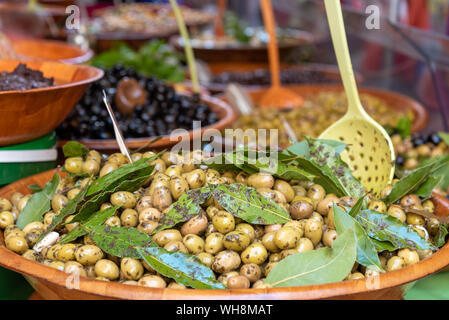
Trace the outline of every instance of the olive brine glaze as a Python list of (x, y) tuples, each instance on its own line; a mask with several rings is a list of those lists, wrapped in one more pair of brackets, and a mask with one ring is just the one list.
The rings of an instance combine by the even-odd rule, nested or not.
[[(309, 181), (284, 181), (266, 173), (224, 172), (192, 164), (191, 157), (202, 157), (201, 152), (193, 152), (187, 157), (166, 153), (152, 162), (155, 168), (150, 180), (135, 192), (115, 191), (101, 206), (101, 210), (118, 206), (118, 210), (103, 222), (108, 226), (135, 228), (151, 236), (154, 242), (170, 252), (180, 252), (196, 255), (203, 264), (213, 270), (218, 281), (229, 288), (267, 288), (271, 286), (263, 281), (274, 266), (289, 255), (331, 246), (338, 237), (333, 216), (333, 205), (352, 208), (358, 200), (348, 196), (339, 198), (333, 194), (327, 194), (322, 186)], [(75, 198), (90, 179), (73, 175), (86, 174), (101, 177), (127, 164), (128, 160), (124, 155), (116, 153), (106, 157), (91, 149), (84, 157), (67, 157), (64, 167), (69, 174), (62, 178), (52, 199), (50, 210), (44, 214), (42, 222), (36, 221), (27, 224), (22, 230), (14, 224), (31, 197), (15, 192), (10, 199), (0, 198), (0, 228), (4, 230), (6, 247), (22, 256), (68, 273), (77, 272), (82, 276), (105, 281), (118, 281), (125, 284), (159, 288), (185, 288), (185, 286), (159, 274), (141, 259), (124, 257), (120, 258), (106, 253), (86, 234), (69, 243), (53, 243), (39, 252), (32, 249), (40, 237), (71, 199)], [(273, 200), (288, 212), (290, 221), (284, 224), (256, 225), (246, 222), (223, 209), (213, 195), (201, 207), (200, 212), (184, 223), (154, 233), (172, 204), (187, 191), (209, 185), (230, 184), (237, 183), (257, 189), (258, 193)], [(387, 213), (416, 230), (420, 236), (427, 239), (438, 232), (440, 221), (407, 212), (404, 207), (434, 212), (434, 206), (431, 200), (422, 201), (415, 194), (408, 194), (400, 199), (399, 203), (386, 206), (384, 202), (372, 198), (368, 198), (368, 209)], [(399, 249), (391, 252), (385, 251), (378, 254), (384, 271), (393, 271), (418, 262), (432, 255), (432, 250)], [(359, 279), (379, 274), (378, 270), (363, 267), (356, 262), (345, 280)], [(78, 226), (78, 222), (71, 223), (73, 214), (66, 217), (63, 224), (56, 229), (61, 238)], [(133, 161), (155, 156), (152, 152), (132, 154)], [(382, 192), (381, 198), (391, 193), (391, 185)]]
[(90, 86), (83, 97), (69, 117), (58, 127), (56, 131), (59, 138), (68, 140), (73, 139), (114, 139), (114, 134), (112, 122), (103, 104), (102, 95), (102, 89), (106, 91), (114, 111), (118, 110), (115, 97), (119, 81), (125, 78), (136, 79), (140, 85), (146, 92), (146, 98), (144, 104), (137, 104), (130, 114), (115, 113), (119, 125), (125, 137), (130, 138), (149, 137), (166, 135), (179, 128), (191, 131), (193, 121), (200, 121), (202, 127), (210, 125), (218, 121), (217, 115), (209, 109), (205, 103), (201, 102), (198, 95), (187, 96), (178, 94), (172, 86), (156, 78), (141, 75), (131, 68), (126, 68), (120, 65), (116, 66), (106, 71), (104, 77)]

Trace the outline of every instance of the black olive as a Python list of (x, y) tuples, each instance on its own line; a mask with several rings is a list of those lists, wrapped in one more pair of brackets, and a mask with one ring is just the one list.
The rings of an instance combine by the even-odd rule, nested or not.
[(417, 136), (412, 138), (412, 142), (414, 146), (415, 147), (425, 144), (426, 142), (425, 138), (424, 138), (420, 136)]
[(436, 133), (431, 133), (433, 134), (430, 134), (428, 138), (428, 142), (432, 143), (436, 146), (437, 145), (441, 142), (441, 140), (440, 136)]
[(397, 156), (396, 160), (396, 164), (401, 165), (403, 165), (405, 161), (405, 158), (401, 156)]

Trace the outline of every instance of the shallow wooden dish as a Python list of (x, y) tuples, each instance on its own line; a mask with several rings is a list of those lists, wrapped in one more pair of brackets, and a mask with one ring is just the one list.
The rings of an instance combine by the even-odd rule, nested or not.
[[(404, 95), (394, 92), (386, 90), (373, 88), (361, 87), (358, 92), (372, 95), (385, 101), (386, 104), (395, 109), (402, 110), (411, 109), (415, 115), (415, 120), (412, 125), (412, 132), (418, 132), (422, 130), (427, 126), (429, 119), (429, 114), (423, 105), (417, 101)], [(325, 91), (333, 91), (342, 92), (344, 88), (340, 85), (328, 85), (324, 84), (320, 85), (294, 85), (284, 86), (290, 89), (305, 97), (308, 95), (315, 95)], [(267, 89), (255, 89), (248, 91), (253, 100), (257, 103), (261, 98)]]
[[(307, 64), (281, 64), (281, 70), (288, 69), (302, 71), (314, 71), (321, 72), (328, 81), (334, 83), (341, 83), (341, 79), (338, 67), (330, 64), (309, 63)], [(208, 65), (210, 70), (213, 75), (218, 75), (225, 72), (237, 73), (242, 72), (249, 72), (260, 69), (268, 70), (268, 65), (264, 63), (232, 63), (224, 62), (222, 63), (213, 63)], [(203, 87), (213, 94), (223, 93), (228, 84), (210, 82), (209, 84), (204, 84)], [(250, 90), (267, 89), (270, 85), (241, 85), (246, 89)], [(357, 83), (363, 83), (363, 77), (357, 73), (356, 78)], [(308, 83), (313, 83), (313, 81), (308, 81)]]
[[(237, 114), (233, 108), (225, 102), (219, 99), (211, 97), (203, 94), (200, 99), (207, 104), (213, 112), (217, 114), (219, 121), (209, 126), (207, 126), (196, 131), (190, 130), (188, 134), (181, 137), (177, 140), (171, 140), (169, 135), (164, 136), (153, 144), (151, 144), (151, 149), (164, 149), (174, 145), (184, 139), (192, 140), (194, 134), (200, 136), (209, 130), (221, 130), (231, 126), (232, 122), (237, 118)], [(97, 139), (96, 140), (90, 139), (83, 139), (78, 141), (91, 149), (100, 150), (105, 153), (111, 153), (119, 150), (117, 143), (115, 139), (103, 139), (105, 140)], [(133, 149), (137, 149), (145, 146), (156, 137), (150, 137), (146, 138), (130, 138), (125, 141), (128, 148)], [(57, 146), (61, 147), (68, 141), (59, 141)]]
[(84, 50), (77, 46), (60, 41), (29, 39), (22, 39), (18, 38), (16, 39), (11, 39), (11, 43), (14, 50), (21, 58), (29, 58), (39, 60), (46, 60), (63, 62), (64, 63), (79, 64), (88, 62), (93, 56), (93, 51), (89, 49), (88, 50)]
[[(193, 300), (228, 299), (381, 299), (401, 299), (405, 291), (410, 283), (440, 270), (449, 264), (449, 244), (447, 244), (431, 257), (416, 264), (399, 270), (383, 274), (375, 281), (371, 278), (367, 280), (365, 279), (311, 286), (264, 289), (227, 290), (167, 289), (156, 289), (110, 282), (100, 281), (81, 277), (78, 289), (67, 289), (66, 280), (73, 281), (69, 279), (70, 275), (58, 270), (24, 258), (7, 249), (4, 245), (3, 231), (0, 231), (0, 265), (16, 272), (23, 274), (39, 295), (46, 299), (189, 299)], [(43, 185), (50, 180), (55, 170), (52, 170), (20, 180), (1, 189), (0, 196), (9, 198), (13, 192), (30, 193), (26, 186), (33, 184)], [(434, 199), (434, 201), (445, 202), (445, 205), (437, 206), (440, 215), (449, 215), (448, 201), (444, 198)]]
[[(268, 63), (268, 55), (266, 46), (258, 46), (240, 45), (242, 46), (214, 47), (209, 48), (204, 46), (192, 46), (194, 53), (196, 59), (202, 60), (208, 63), (219, 63), (224, 61), (233, 62), (257, 62)], [(288, 43), (279, 43), (279, 57), (286, 57), (296, 49), (305, 46), (312, 45), (316, 40), (309, 32), (294, 30), (294, 34), (295, 40)], [(178, 36), (172, 38), (171, 42), (175, 47), (178, 50), (183, 52), (184, 47), (180, 41), (180, 37)]]
[(54, 77), (56, 86), (51, 87), (20, 91), (8, 91), (0, 92), (0, 142), (0, 146), (16, 144), (32, 140), (42, 136), (52, 131), (65, 119), (84, 93), (90, 83), (100, 79), (104, 74), (102, 70), (88, 66), (65, 64), (58, 62), (22, 60), (0, 60), (0, 71), (11, 71), (20, 63), (24, 63), (30, 68), (42, 71), (46, 77)]

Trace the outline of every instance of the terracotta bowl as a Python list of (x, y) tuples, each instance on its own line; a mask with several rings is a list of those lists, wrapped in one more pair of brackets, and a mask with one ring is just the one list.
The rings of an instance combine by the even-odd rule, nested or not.
[[(266, 46), (257, 46), (253, 47), (249, 46), (221, 47), (197, 47), (193, 46), (192, 48), (196, 59), (202, 60), (208, 63), (217, 63), (225, 61), (234, 62), (258, 62), (267, 63), (268, 59), (268, 55)], [(312, 45), (317, 40), (309, 33), (304, 31), (294, 30), (294, 34), (295, 40), (288, 43), (279, 43), (279, 56), (284, 57), (289, 56), (294, 50), (304, 46)], [(184, 50), (179, 36), (172, 38), (171, 42), (177, 50), (182, 51)]]
[[(208, 105), (212, 111), (216, 113), (218, 118), (218, 122), (195, 131), (191, 131), (186, 135), (181, 136), (178, 140), (171, 140), (169, 135), (164, 136), (153, 144), (151, 144), (151, 149), (164, 149), (174, 145), (184, 139), (191, 141), (195, 133), (201, 136), (201, 135), (211, 129), (220, 130), (230, 127), (233, 122), (237, 118), (237, 114), (233, 108), (225, 102), (219, 99), (205, 95), (201, 96), (202, 101)], [(104, 153), (110, 153), (118, 151), (119, 149), (115, 139), (103, 139), (105, 140), (97, 139), (96, 140), (90, 139), (83, 139), (78, 141), (92, 149), (100, 150)], [(145, 146), (156, 137), (149, 137), (147, 138), (132, 138), (126, 139), (126, 144), (129, 149), (137, 149)], [(57, 145), (61, 147), (68, 141), (59, 141)]]
[[(112, 282), (107, 282), (81, 277), (78, 289), (68, 289), (65, 284), (70, 282), (70, 275), (58, 270), (24, 258), (5, 248), (2, 230), (0, 233), (0, 265), (23, 275), (43, 299), (190, 299), (194, 300), (207, 299), (343, 299), (401, 299), (408, 284), (438, 271), (449, 264), (449, 243), (429, 258), (414, 265), (380, 275), (376, 282), (365, 279), (311, 286), (264, 289), (225, 290), (169, 289), (159, 289), (128, 285)], [(12, 184), (0, 189), (0, 197), (9, 197), (15, 192), (29, 193), (27, 186), (31, 184), (37, 184), (42, 186), (52, 178), (53, 170), (20, 180)], [(449, 215), (448, 199), (443, 198), (433, 200), (445, 202), (444, 206), (437, 206), (440, 215)]]
[(52, 131), (65, 119), (84, 93), (90, 83), (100, 79), (103, 75), (103, 71), (96, 68), (79, 65), (65, 64), (57, 62), (43, 61), (11, 60), (0, 60), (0, 71), (11, 71), (20, 63), (25, 63), (29, 68), (42, 71), (46, 77), (54, 77), (56, 86), (51, 87), (20, 91), (8, 91), (0, 92), (0, 142), (0, 146), (16, 144), (32, 140), (42, 136)]
[[(411, 109), (415, 115), (415, 120), (412, 125), (412, 132), (418, 132), (422, 130), (426, 127), (429, 120), (429, 114), (423, 105), (417, 101), (404, 95), (390, 91), (381, 89), (362, 87), (358, 89), (360, 93), (368, 94), (383, 100), (388, 105), (392, 108), (400, 110), (404, 110)], [(309, 95), (315, 95), (325, 91), (330, 91), (343, 92), (344, 88), (340, 85), (324, 85), (297, 85), (285, 86), (288, 88), (305, 97)], [(267, 89), (256, 89), (248, 91), (253, 100), (257, 103), (261, 98)]]
[(60, 41), (41, 40), (31, 39), (10, 39), (14, 50), (21, 58), (29, 58), (37, 60), (47, 60), (73, 64), (79, 64), (88, 62), (93, 56), (93, 51), (89, 49), (88, 50), (84, 50), (77, 46)]
[[(321, 72), (327, 80), (328, 82), (337, 83), (341, 83), (341, 77), (337, 66), (326, 64), (313, 63), (303, 64), (289, 64), (285, 63), (281, 65), (281, 70), (290, 69), (290, 70), (307, 71), (312, 71)], [(225, 72), (237, 73), (244, 72), (249, 72), (262, 69), (268, 70), (268, 65), (264, 63), (231, 63), (225, 62), (223, 63), (212, 63), (208, 65), (210, 70), (213, 75), (218, 75)], [(202, 86), (213, 94), (223, 93), (225, 91), (227, 84), (211, 82)], [(267, 89), (268, 85), (243, 85), (243, 87), (249, 90)], [(359, 84), (363, 82), (362, 74), (356, 73), (356, 80)], [(312, 83), (312, 81), (308, 81), (308, 83)]]

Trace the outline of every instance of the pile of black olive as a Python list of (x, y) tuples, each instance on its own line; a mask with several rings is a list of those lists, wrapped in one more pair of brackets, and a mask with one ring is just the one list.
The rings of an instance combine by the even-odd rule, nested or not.
[[(267, 86), (271, 84), (270, 73), (268, 69), (256, 69), (256, 70), (245, 72), (223, 72), (217, 75), (213, 76), (211, 82), (214, 83), (227, 84), (231, 82), (235, 82), (244, 85), (251, 86), (256, 85)], [(321, 71), (311, 70), (306, 70), (295, 68), (288, 68), (281, 71), (280, 75), (281, 79), (281, 83), (286, 84), (316, 83), (328, 83), (335, 82), (335, 79), (333, 79)]]
[[(191, 131), (193, 121), (201, 121), (201, 127), (213, 124), (218, 120), (217, 116), (205, 103), (201, 102), (198, 95), (189, 96), (177, 94), (172, 86), (156, 78), (141, 75), (131, 68), (126, 68), (121, 65), (117, 65), (106, 71), (104, 77), (90, 86), (81, 100), (76, 106), (70, 115), (56, 130), (59, 139), (114, 139), (114, 133), (112, 123), (102, 99), (102, 90), (105, 90), (125, 138), (153, 137), (170, 134), (174, 130), (179, 128)], [(114, 99), (118, 82), (125, 77), (136, 79), (142, 88), (146, 90), (147, 96), (144, 104), (136, 106), (133, 112), (129, 115), (121, 115), (117, 110)]]

